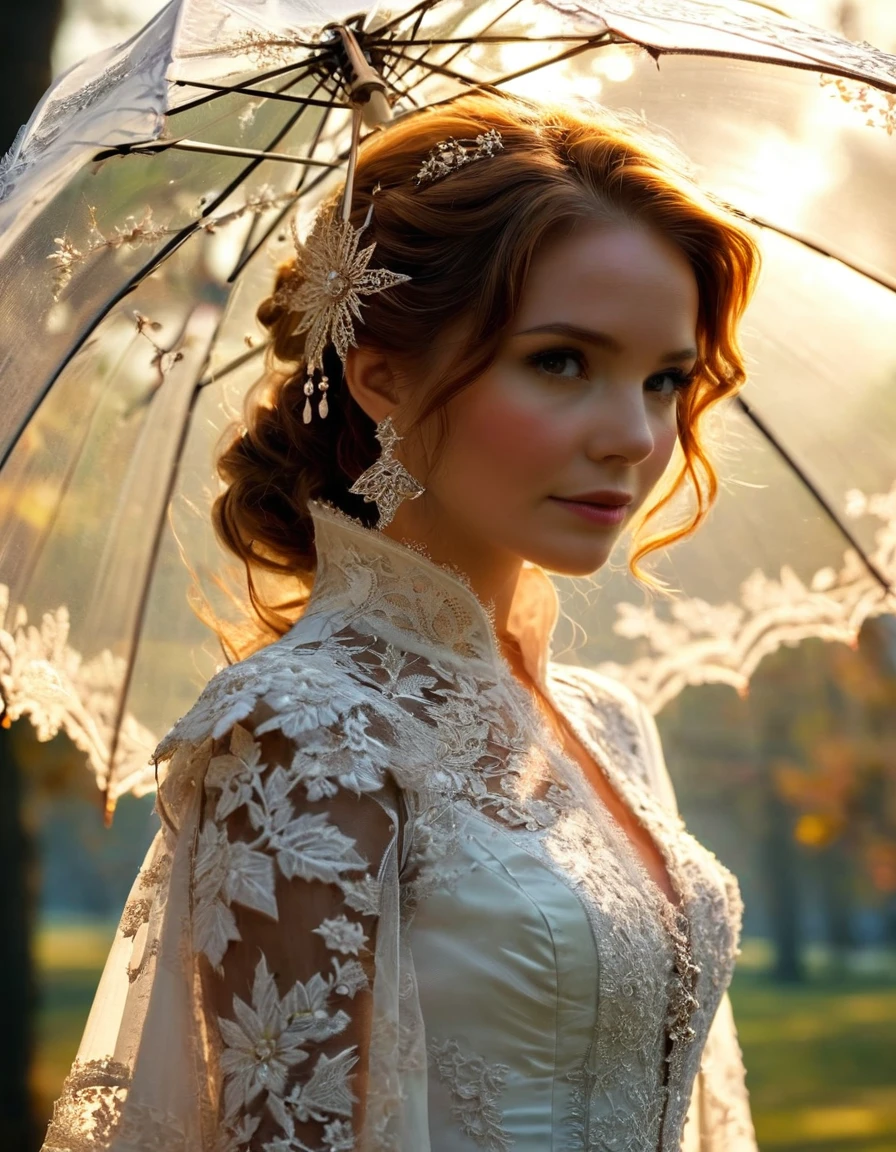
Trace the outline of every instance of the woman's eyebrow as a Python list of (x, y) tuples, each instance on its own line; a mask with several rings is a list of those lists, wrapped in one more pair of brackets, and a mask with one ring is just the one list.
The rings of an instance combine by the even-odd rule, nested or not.
[[(515, 337), (538, 334), (560, 335), (603, 348), (611, 352), (620, 353), (623, 349), (619, 342), (609, 334), (564, 323), (550, 323), (514, 333)], [(671, 363), (696, 359), (698, 354), (696, 348), (689, 347), (667, 353), (658, 358), (660, 363)]]

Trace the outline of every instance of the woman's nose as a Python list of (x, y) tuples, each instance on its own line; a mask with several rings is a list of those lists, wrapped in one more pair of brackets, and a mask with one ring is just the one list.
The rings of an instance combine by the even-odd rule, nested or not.
[(632, 466), (648, 458), (654, 449), (655, 439), (648, 401), (640, 384), (637, 389), (629, 388), (609, 391), (604, 403), (600, 404), (590, 420), (587, 453), (591, 459), (598, 460), (617, 458)]

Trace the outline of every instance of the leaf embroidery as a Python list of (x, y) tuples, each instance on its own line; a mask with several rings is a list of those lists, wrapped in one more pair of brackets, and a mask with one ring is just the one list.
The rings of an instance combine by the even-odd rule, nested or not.
[(489, 1064), (480, 1056), (464, 1056), (456, 1039), (449, 1039), (440, 1043), (433, 1039), (428, 1046), (428, 1051), (435, 1063), (439, 1077), (448, 1087), (453, 1097), (452, 1112), (465, 1134), (489, 1152), (508, 1152), (513, 1143), (503, 1124), (503, 1113), (499, 1104), (509, 1068), (502, 1064)]

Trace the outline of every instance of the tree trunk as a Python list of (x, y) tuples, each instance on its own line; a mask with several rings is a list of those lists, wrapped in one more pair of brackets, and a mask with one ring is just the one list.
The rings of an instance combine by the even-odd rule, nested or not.
[(10, 147), (20, 126), (26, 122), (51, 81), (51, 51), (62, 9), (62, 0), (8, 0), (0, 9), (0, 42), (3, 46), (3, 66), (0, 70), (0, 155)]
[(853, 862), (841, 843), (837, 842), (820, 855), (819, 868), (822, 884), (827, 940), (831, 953), (831, 958), (835, 971), (844, 971), (847, 965), (849, 954), (856, 944), (852, 920), (853, 894)]
[(32, 1026), (36, 998), (31, 960), (32, 894), (32, 846), (22, 820), (22, 781), (13, 753), (10, 732), (0, 727), (0, 900), (0, 985), (3, 995), (3, 1035), (0, 1044), (0, 1147), (6, 1152), (31, 1152), (37, 1145), (37, 1127), (28, 1083), (33, 1045)]
[(802, 935), (800, 919), (801, 906), (797, 867), (797, 853), (792, 830), (792, 812), (776, 792), (770, 776), (766, 794), (766, 829), (764, 861), (770, 918), (776, 954), (774, 976), (776, 980), (787, 983), (800, 983), (805, 977), (801, 954), (801, 939)]
[[(31, 844), (23, 818), (23, 786), (9, 730), (0, 727), (0, 985), (3, 997), (3, 1032), (0, 1044), (0, 1147), (5, 1152), (32, 1152), (41, 1143), (29, 1087), (33, 1040), (32, 1027), (35, 1003), (35, 984), (31, 956), (33, 894), (29, 876), (33, 873)], [(3, 66), (0, 70), (0, 156), (11, 146), (20, 126), (25, 123), (51, 81), (51, 51), (62, 8), (62, 0), (9, 0), (0, 6), (0, 42), (4, 46)]]

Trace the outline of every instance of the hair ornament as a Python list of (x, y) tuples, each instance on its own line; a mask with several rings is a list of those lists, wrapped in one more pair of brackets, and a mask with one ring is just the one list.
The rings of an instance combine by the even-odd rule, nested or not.
[(297, 271), (301, 286), (284, 292), (284, 303), (289, 310), (301, 315), (293, 334), (307, 333), (305, 355), (307, 376), (304, 387), (306, 401), (303, 413), (304, 423), (310, 423), (312, 416), (311, 399), (315, 390), (315, 373), (321, 373), (317, 386), (321, 394), (318, 410), (321, 419), (328, 414), (327, 394), (329, 383), (323, 371), (323, 351), (331, 342), (344, 365), (349, 348), (357, 344), (353, 319), (361, 319), (361, 297), (377, 293), (409, 280), (409, 276), (384, 269), (369, 269), (369, 265), (376, 243), (359, 250), (360, 237), (370, 222), (372, 209), (362, 227), (356, 230), (349, 221), (342, 219), (334, 207), (319, 212), (311, 232), (303, 245), (298, 236), (295, 217), (291, 226), (298, 259)]
[[(351, 162), (341, 212), (335, 205), (320, 211), (304, 244), (300, 241), (294, 216), (290, 227), (297, 255), (296, 277), (280, 292), (280, 300), (289, 311), (299, 316), (293, 335), (306, 334), (303, 422), (312, 422), (312, 396), (319, 391), (318, 415), (327, 417), (329, 380), (323, 371), (323, 354), (331, 343), (344, 365), (349, 348), (357, 344), (353, 320), (361, 320), (362, 297), (372, 295), (412, 279), (384, 268), (368, 268), (376, 243), (359, 250), (361, 236), (370, 223), (373, 205), (362, 227), (355, 229), (348, 219), (354, 166)], [(417, 174), (416, 185), (437, 180), (474, 161), (494, 156), (504, 148), (500, 132), (494, 127), (472, 139), (449, 138), (434, 145)], [(356, 158), (358, 124), (352, 144), (352, 162)], [(381, 190), (379, 184), (373, 190), (373, 196)]]
[(479, 160), (493, 157), (503, 150), (504, 146), (501, 134), (495, 127), (473, 138), (456, 139), (451, 138), (438, 142), (431, 150), (416, 175), (415, 182), (418, 186), (441, 179), (462, 167)]

